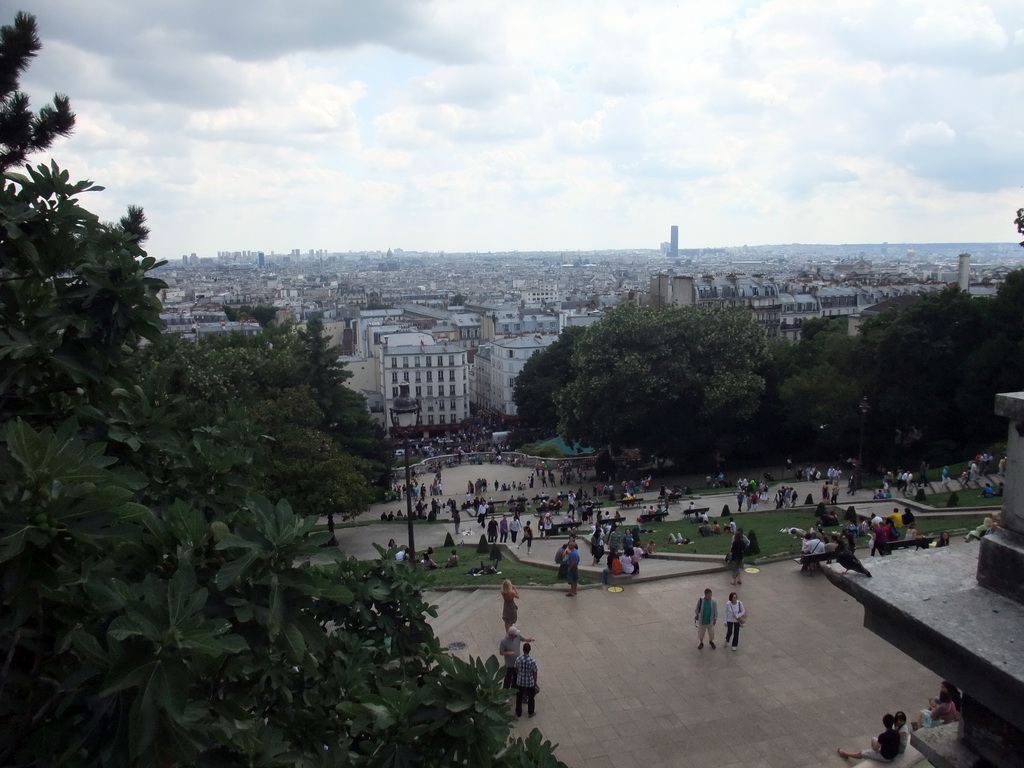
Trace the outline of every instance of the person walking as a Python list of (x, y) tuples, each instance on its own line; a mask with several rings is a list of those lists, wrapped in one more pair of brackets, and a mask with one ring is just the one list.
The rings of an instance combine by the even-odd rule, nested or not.
[(516, 626), (511, 626), (499, 643), (499, 655), (504, 657), (505, 675), (502, 687), (507, 690), (514, 687), (516, 683), (516, 672), (515, 663), (520, 655), (523, 642), (533, 642), (535, 638), (525, 638)]
[(509, 531), (512, 543), (516, 543), (518, 535), (522, 530), (522, 524), (520, 520), (518, 512), (516, 512), (513, 517), (513, 518), (509, 524)]
[(501, 589), (501, 594), (503, 601), (503, 606), (502, 617), (505, 626), (506, 632), (516, 623), (518, 615), (518, 608), (515, 600), (520, 597), (519, 593), (510, 580), (507, 579), (502, 582)]
[(516, 680), (517, 689), (515, 711), (517, 717), (522, 717), (522, 707), (524, 698), (526, 699), (528, 716), (533, 717), (535, 713), (535, 699), (537, 691), (538, 675), (538, 665), (530, 655), (533, 646), (527, 642), (522, 645), (522, 654), (515, 660)]
[(695, 626), (698, 631), (698, 650), (703, 649), (705, 635), (707, 635), (710, 647), (716, 649), (714, 641), (714, 628), (717, 622), (718, 615), (716, 602), (712, 598), (712, 590), (709, 588), (704, 590), (704, 596), (697, 601), (695, 612)]
[(746, 620), (746, 612), (742, 601), (739, 601), (737, 593), (733, 592), (729, 594), (728, 600), (725, 605), (725, 620), (727, 629), (725, 638), (727, 645), (731, 642), (731, 647), (733, 651), (737, 651), (739, 633), (742, 625)]
[(578, 587), (580, 557), (577, 543), (574, 541), (568, 545), (568, 554), (566, 555), (567, 567), (566, 579), (569, 586), (569, 590), (566, 595), (572, 597), (576, 596)]
[(731, 579), (730, 585), (742, 584), (741, 574), (746, 546), (743, 535), (739, 532), (735, 532), (730, 547), (729, 560)]
[(532, 543), (534, 536), (530, 521), (527, 521), (524, 529), (523, 530), (523, 543), (525, 543), (527, 547), (527, 554), (531, 554)]

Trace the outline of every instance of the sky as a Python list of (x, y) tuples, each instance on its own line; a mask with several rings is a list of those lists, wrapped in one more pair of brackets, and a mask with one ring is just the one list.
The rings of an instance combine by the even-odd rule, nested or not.
[(410, 250), (460, 252), (657, 248), (678, 224), (681, 248), (786, 243), (1015, 242), (1014, 214), (1024, 203), (1024, 15), (1019, 0), (676, 0), (298, 0), (88, 0), (23, 0), (5, 6), (6, 24), (18, 8), (36, 15), (44, 48), (21, 80), (36, 109), (58, 92), (68, 94), (78, 118), (75, 133), (32, 162), (54, 160), (74, 178), (87, 178), (106, 188), (84, 202), (104, 219), (115, 220), (129, 203), (144, 207), (152, 230), (147, 251), (160, 258), (243, 250)]

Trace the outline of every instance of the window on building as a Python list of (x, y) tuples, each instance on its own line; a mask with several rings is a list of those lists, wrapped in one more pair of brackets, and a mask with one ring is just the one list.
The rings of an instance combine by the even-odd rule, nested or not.
[(434, 416), (432, 415), (428, 415), (428, 425), (433, 425), (434, 423)]
[(454, 369), (449, 371), (449, 381), (454, 381), (455, 379), (455, 371)]
[(427, 371), (426, 372), (426, 381), (430, 383), (433, 379), (433, 372), (429, 370)]
[(443, 400), (439, 400), (438, 403), (438, 410), (440, 411), (444, 411), (445, 409), (445, 401)]
[(403, 356), (402, 361), (402, 367), (406, 368), (409, 367), (409, 360), (407, 356)]
[(465, 383), (463, 386), (463, 395), (469, 394), (468, 393), (467, 385)]
[(431, 385), (427, 385), (426, 389), (426, 393), (427, 397), (429, 397), (433, 396), (433, 386)]
[(415, 395), (416, 397), (420, 397), (422, 393), (421, 391), (421, 387), (420, 386), (416, 386), (414, 390), (415, 391)]
[(449, 385), (449, 393), (452, 397), (456, 394), (455, 389), (455, 385)]
[(513, 377), (509, 377), (508, 380), (508, 385), (509, 387), (513, 387), (515, 382), (515, 378)]
[(510, 349), (509, 351), (508, 349), (508, 358), (514, 358), (514, 351)]
[(428, 356), (425, 357), (425, 366), (429, 368), (431, 365), (432, 357), (428, 355)]
[(398, 375), (397, 371), (393, 371), (392, 374), (392, 379), (391, 379), (393, 383), (397, 383), (398, 381)]
[(414, 377), (414, 381), (417, 383), (421, 383), (421, 375), (420, 371), (415, 371)]
[(392, 357), (392, 367), (397, 369), (398, 365), (398, 361), (397, 357)]
[(409, 382), (409, 373), (410, 372), (407, 371), (403, 372), (403, 379), (405, 382)]
[(454, 399), (450, 400), (450, 410), (455, 411), (456, 409), (456, 401), (457, 400)]
[(454, 359), (454, 355), (449, 355), (448, 364), (450, 366), (454, 366), (455, 364)]
[(443, 413), (439, 417), (439, 423), (441, 424), (445, 424), (446, 422), (446, 417)]
[(400, 389), (397, 387), (393, 387), (392, 390), (392, 397), (398, 397)]
[(415, 355), (414, 360), (414, 367), (417, 367), (416, 368), (420, 367), (420, 357)]

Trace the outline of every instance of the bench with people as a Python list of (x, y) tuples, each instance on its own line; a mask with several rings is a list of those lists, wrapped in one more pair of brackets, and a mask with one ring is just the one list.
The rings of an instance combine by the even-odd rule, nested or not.
[(696, 507), (694, 503), (691, 501), (686, 509), (682, 510), (684, 515), (691, 523), (701, 522), (706, 523), (708, 520), (710, 509), (709, 507)]
[(620, 509), (623, 508), (630, 508), (644, 504), (644, 499), (635, 495), (630, 495), (628, 496), (624, 496), (620, 499), (619, 504)]
[(637, 516), (636, 521), (641, 523), (648, 522), (660, 522), (664, 520), (668, 517), (669, 513), (667, 510), (662, 510), (649, 510)]

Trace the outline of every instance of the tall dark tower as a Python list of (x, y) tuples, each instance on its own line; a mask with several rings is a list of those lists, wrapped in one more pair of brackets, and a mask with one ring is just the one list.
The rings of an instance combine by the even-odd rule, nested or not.
[(669, 253), (669, 257), (674, 258), (678, 258), (679, 254), (678, 226), (674, 225), (671, 228)]

